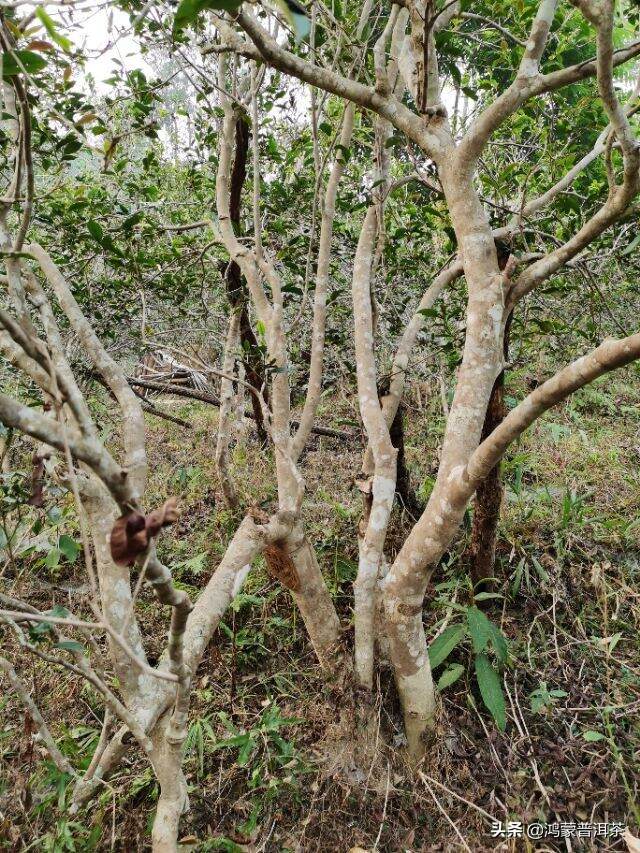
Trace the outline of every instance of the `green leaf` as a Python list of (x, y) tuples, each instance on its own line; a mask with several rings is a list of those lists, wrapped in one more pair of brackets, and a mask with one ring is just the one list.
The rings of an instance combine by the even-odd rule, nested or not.
[(501, 731), (506, 729), (506, 712), (504, 695), (498, 674), (485, 654), (479, 654), (475, 660), (475, 670), (478, 684), (483, 701)]
[(515, 597), (519, 592), (522, 581), (522, 577), (525, 566), (525, 558), (522, 558), (518, 564), (515, 570), (514, 574), (514, 578), (511, 589), (511, 594)]
[(246, 735), (246, 741), (240, 750), (237, 757), (237, 763), (239, 767), (246, 766), (254, 749), (254, 743), (253, 739), (250, 735)]
[(501, 664), (504, 665), (507, 663), (508, 653), (508, 646), (506, 638), (500, 629), (492, 622), (488, 619), (491, 635), (491, 643)]
[(196, 21), (197, 17), (202, 10), (209, 9), (234, 12), (242, 5), (242, 0), (181, 0), (175, 13), (173, 28), (174, 33), (178, 32)]
[(629, 255), (640, 245), (640, 234), (638, 234), (626, 248), (620, 253), (622, 258)]
[(498, 593), (495, 593), (483, 591), (478, 593), (474, 595), (474, 601), (482, 601), (494, 599), (502, 599), (504, 596)]
[(469, 607), (467, 610), (467, 622), (475, 653), (478, 654), (484, 651), (492, 635), (490, 622), (486, 615), (476, 607)]
[(605, 739), (605, 735), (599, 732), (592, 730), (587, 730), (582, 733), (584, 740), (590, 742), (597, 742)]
[(36, 73), (41, 70), (46, 66), (47, 62), (41, 55), (35, 52), (26, 50), (17, 50), (10, 53), (2, 52), (2, 75), (4, 79), (22, 73), (22, 66), (27, 73), (31, 74)]
[(243, 747), (250, 737), (247, 733), (241, 733), (225, 739), (224, 740), (216, 741), (213, 746), (214, 749)]
[(208, 552), (202, 552), (189, 559), (175, 564), (175, 568), (185, 569), (195, 574), (198, 574), (204, 570), (208, 556)]
[(459, 624), (447, 628), (430, 644), (428, 652), (431, 666), (433, 670), (444, 661), (463, 638), (465, 634), (465, 625)]
[(437, 683), (438, 690), (442, 691), (443, 690), (454, 683), (460, 678), (464, 671), (464, 666), (460, 664), (454, 664), (445, 671)]
[(45, 635), (51, 633), (53, 630), (53, 624), (46, 622), (38, 622), (29, 626), (28, 631), (30, 637), (34, 642), (41, 642)]
[(277, 0), (278, 4), (283, 11), (293, 30), (296, 43), (300, 43), (310, 33), (311, 24), (307, 14), (306, 9), (294, 0)]
[(61, 552), (58, 547), (53, 547), (48, 553), (45, 559), (45, 564), (48, 568), (53, 569), (57, 567), (60, 560)]
[(78, 652), (84, 655), (84, 648), (79, 642), (72, 640), (63, 640), (55, 644), (56, 648), (74, 652)]
[(58, 547), (61, 552), (67, 559), (70, 563), (74, 563), (77, 558), (80, 548), (79, 544), (69, 536), (65, 534), (59, 537)]
[(47, 615), (59, 618), (68, 618), (70, 615), (70, 611), (65, 607), (59, 604), (57, 604), (52, 608), (44, 613)]
[(73, 46), (69, 39), (59, 34), (54, 21), (48, 14), (43, 7), (39, 6), (34, 12), (43, 25), (50, 38), (63, 49), (67, 54), (71, 51)]
[(87, 228), (92, 237), (99, 242), (103, 242), (102, 241), (104, 237), (104, 232), (102, 228), (99, 223), (94, 220), (89, 220), (87, 223)]

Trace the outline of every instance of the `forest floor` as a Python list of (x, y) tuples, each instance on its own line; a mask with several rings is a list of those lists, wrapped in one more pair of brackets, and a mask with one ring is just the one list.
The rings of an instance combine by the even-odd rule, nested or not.
[[(353, 781), (326, 772), (322, 746), (339, 712), (335, 691), (326, 687), (289, 595), (258, 565), (216, 634), (196, 675), (185, 768), (191, 789), (191, 810), (181, 823), (183, 849), (198, 851), (390, 851), (626, 849), (621, 839), (509, 840), (491, 837), (491, 821), (621, 822), (639, 835), (640, 728), (640, 401), (637, 384), (629, 373), (613, 382), (607, 378), (541, 419), (503, 465), (507, 487), (498, 550), (496, 597), (486, 603), (486, 612), (509, 639), (510, 662), (504, 675), (508, 727), (500, 733), (483, 706), (475, 684), (470, 647), (458, 646), (447, 661), (463, 665), (464, 675), (441, 692), (439, 735), (418, 777), (408, 772), (401, 759), (402, 733), (389, 672), (379, 673), (377, 710), (383, 749), (376, 770)], [(157, 790), (144, 761), (134, 752), (89, 811), (73, 819), (64, 814), (70, 786), (33, 742), (23, 708), (6, 692), (0, 700), (0, 850), (147, 850)], [(160, 545), (174, 566), (176, 581), (196, 597), (222, 554), (235, 523), (222, 501), (213, 463), (217, 412), (204, 406), (160, 399), (157, 404), (192, 423), (192, 431), (148, 416), (152, 480), (149, 492), (158, 504), (167, 494), (178, 494), (184, 510), (175, 536), (165, 535)], [(360, 512), (353, 482), (361, 460), (361, 445), (315, 437), (304, 461), (308, 531), (346, 626), (357, 557), (354, 530)], [(88, 691), (69, 675), (23, 660), (19, 667), (38, 698), (61, 749), (80, 767), (87, 765), (100, 728)], [(429, 638), (448, 620), (453, 625), (472, 598), (463, 560), (470, 515), (463, 534), (435, 574), (424, 607)], [(427, 496), (435, 471), (442, 421), (437, 412), (422, 410), (417, 396), (412, 402), (406, 454), (419, 495)], [(82, 581), (80, 561), (39, 569), (31, 556), (21, 564), (7, 587), (44, 608), (74, 600), (58, 587)], [(233, 451), (234, 471), (248, 504), (270, 500), (267, 458), (250, 433)], [(151, 660), (160, 653), (166, 637), (166, 616), (146, 591), (139, 602)], [(335, 426), (356, 416), (338, 393), (326, 402), (319, 422)], [(390, 538), (390, 555), (410, 521), (397, 510)], [(55, 532), (73, 531), (71, 517), (63, 514)]]

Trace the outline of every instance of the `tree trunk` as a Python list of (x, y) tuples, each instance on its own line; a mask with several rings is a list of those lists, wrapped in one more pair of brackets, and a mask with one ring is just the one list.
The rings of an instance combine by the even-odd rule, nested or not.
[[(228, 298), (232, 308), (240, 308), (240, 338), (246, 381), (255, 388), (261, 390), (268, 403), (263, 361), (257, 340), (250, 321), (247, 305), (246, 290), (239, 265), (233, 259), (226, 267), (225, 278)], [(230, 218), (237, 235), (240, 231), (240, 216), (242, 191), (245, 179), (249, 140), (249, 126), (245, 117), (241, 115), (236, 119), (235, 134), (235, 154), (229, 187), (229, 206)], [(263, 447), (267, 445), (267, 433), (264, 425), (262, 408), (255, 394), (250, 394), (258, 436)]]
[(234, 310), (230, 316), (223, 361), (223, 371), (225, 375), (221, 378), (220, 403), (218, 426), (218, 434), (215, 455), (216, 465), (223, 493), (227, 505), (233, 512), (238, 508), (239, 502), (229, 464), (229, 451), (233, 428), (234, 382), (232, 377), (236, 372), (236, 359), (239, 342), (239, 320), (238, 311)]
[(160, 785), (160, 792), (152, 832), (152, 853), (177, 853), (180, 817), (190, 809), (186, 781), (182, 771), (183, 749), (183, 742), (173, 743), (168, 736), (170, 729), (169, 714), (165, 714), (160, 720), (152, 735), (153, 747), (151, 758), (154, 771)]
[(322, 667), (326, 670), (335, 665), (339, 655), (340, 623), (332, 599), (321, 572), (313, 547), (306, 537), (301, 525), (297, 523), (287, 541), (287, 549), (294, 565), (298, 580), (298, 589), (291, 592), (300, 611), (311, 642)]
[(403, 506), (416, 521), (424, 509), (411, 484), (410, 473), (406, 464), (404, 444), (404, 406), (401, 401), (390, 428), (390, 435), (392, 443), (397, 451), (397, 466), (396, 491)]
[[(504, 490), (499, 462), (492, 470), (476, 492), (471, 539), (468, 551), (471, 578), (476, 592), (487, 590), (491, 585), (485, 581), (494, 576), (495, 555), (498, 525)], [(498, 375), (493, 387), (481, 435), (481, 441), (488, 437), (504, 419), (507, 413), (504, 398), (505, 370)], [(506, 361), (508, 357), (512, 313), (506, 320), (504, 336), (504, 356)]]
[(445, 430), (438, 476), (426, 508), (404, 543), (384, 581), (386, 624), (398, 691), (402, 706), (410, 755), (413, 761), (419, 761), (423, 755), (435, 723), (435, 698), (422, 615), (422, 609), (428, 581), (438, 562), (459, 528), (468, 498), (458, 490), (468, 461), (478, 445), (489, 398), (496, 378), (503, 366), (504, 298), (504, 279), (499, 267), (492, 232), (485, 212), (474, 188), (471, 172), (465, 173), (460, 162), (454, 160), (441, 166), (439, 174), (447, 198), (468, 285), (467, 331), (457, 384)]

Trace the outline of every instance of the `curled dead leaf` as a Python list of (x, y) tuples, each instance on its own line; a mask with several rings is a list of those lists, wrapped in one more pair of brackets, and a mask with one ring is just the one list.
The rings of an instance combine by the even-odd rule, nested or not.
[(43, 493), (45, 482), (45, 461), (50, 457), (49, 453), (42, 454), (36, 451), (32, 457), (31, 495), (28, 502), (32, 506), (40, 508), (44, 505), (44, 500)]
[(110, 546), (111, 556), (116, 565), (127, 566), (132, 566), (139, 555), (145, 552), (151, 539), (157, 535), (162, 528), (175, 522), (179, 515), (177, 498), (169, 498), (161, 508), (150, 513), (146, 516), (139, 512), (132, 511), (118, 518), (114, 524), (110, 537)]

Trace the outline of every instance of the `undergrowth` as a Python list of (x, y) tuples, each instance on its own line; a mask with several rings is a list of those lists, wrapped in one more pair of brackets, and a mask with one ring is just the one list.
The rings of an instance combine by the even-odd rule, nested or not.
[[(503, 466), (506, 490), (493, 592), (479, 601), (468, 581), (463, 558), (472, 509), (468, 512), (463, 533), (435, 575), (424, 606), (428, 638), (448, 636), (477, 605), (508, 641), (503, 677), (506, 729), (501, 732), (484, 708), (474, 674), (474, 647), (464, 630), (434, 670), (441, 687), (439, 736), (419, 776), (410, 774), (399, 759), (403, 738), (389, 672), (378, 673), (380, 735), (389, 746), (382, 784), (350, 783), (324, 773), (322, 742), (340, 710), (330, 689), (325, 686), (288, 593), (269, 577), (260, 561), (220, 626), (197, 673), (185, 762), (192, 806), (182, 825), (184, 850), (345, 851), (354, 846), (382, 850), (453, 850), (459, 846), (453, 823), (471, 850), (528, 849), (523, 839), (501, 842), (490, 837), (487, 814), (498, 820), (623, 821), (637, 834), (639, 826), (640, 610), (640, 472), (640, 410), (632, 382), (601, 380), (540, 420), (509, 455)], [(72, 819), (64, 815), (71, 781), (53, 767), (21, 706), (6, 692), (0, 700), (3, 727), (0, 736), (0, 848), (8, 850), (81, 851), (147, 849), (157, 789), (143, 761), (134, 753), (86, 812)], [(193, 424), (191, 432), (148, 416), (152, 479), (149, 492), (160, 502), (170, 493), (178, 495), (184, 510), (174, 535), (160, 538), (161, 553), (174, 565), (176, 581), (196, 597), (218, 562), (237, 521), (222, 503), (213, 463), (217, 412), (200, 404), (160, 403)], [(361, 446), (316, 437), (304, 460), (307, 528), (342, 618), (348, 625), (357, 554), (353, 531), (360, 509), (353, 483), (361, 458)], [(5, 579), (16, 594), (47, 607), (69, 603), (83, 581), (73, 512), (63, 501), (56, 511), (29, 528), (31, 539), (13, 543), (3, 520)], [(36, 697), (46, 697), (45, 714), (62, 752), (81, 770), (88, 765), (101, 725), (86, 686), (37, 662), (20, 660), (21, 671)], [(412, 401), (406, 452), (416, 491), (425, 500), (437, 465), (440, 415), (433, 406), (423, 411), (418, 398)], [(248, 507), (273, 500), (265, 474), (271, 462), (249, 431), (233, 450), (233, 471)], [(167, 618), (150, 593), (143, 591), (138, 604), (151, 662), (163, 646)], [(392, 552), (411, 520), (397, 510), (389, 539)], [(3, 480), (6, 511), (23, 486), (19, 474)], [(354, 420), (354, 413), (327, 406), (323, 420)], [(563, 842), (547, 841), (547, 849), (566, 849)]]

